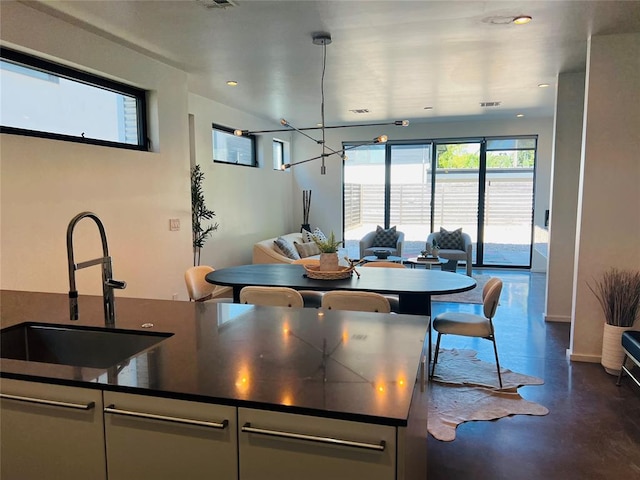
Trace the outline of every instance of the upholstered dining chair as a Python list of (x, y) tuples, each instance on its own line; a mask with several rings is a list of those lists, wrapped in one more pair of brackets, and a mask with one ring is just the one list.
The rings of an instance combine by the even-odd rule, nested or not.
[(240, 294), (240, 303), (257, 305), (270, 306), (295, 307), (300, 308), (304, 308), (304, 301), (300, 293), (292, 288), (283, 287), (246, 286), (241, 289)]
[[(325, 292), (319, 291), (303, 290), (299, 290), (299, 292), (302, 296), (304, 301), (304, 307), (309, 308), (320, 308), (323, 296)], [(319, 265), (320, 262), (318, 258), (300, 258), (302, 259), (296, 259), (291, 263), (295, 264)]]
[(334, 290), (325, 293), (322, 300), (322, 308), (328, 309), (358, 311), (370, 312), (389, 313), (391, 312), (389, 301), (383, 295), (373, 292), (348, 291)]
[[(377, 261), (373, 262), (368, 262), (362, 265), (362, 267), (397, 268), (406, 268), (402, 263), (382, 261)], [(397, 295), (383, 295), (389, 301), (391, 312), (399, 313), (399, 299)]]
[(185, 273), (185, 282), (190, 301), (201, 302), (209, 301), (216, 302), (232, 302), (232, 288), (219, 286), (209, 283), (205, 280), (205, 276), (209, 273), (215, 271), (214, 267), (202, 265), (188, 268)]
[(461, 312), (445, 312), (435, 317), (433, 321), (433, 327), (438, 333), (430, 378), (433, 378), (438, 357), (441, 336), (447, 334), (474, 337), (480, 337), (490, 340), (493, 344), (500, 388), (502, 388), (502, 382), (497, 347), (495, 339), (494, 327), (492, 320), (496, 312), (503, 284), (501, 280), (495, 277), (493, 277), (488, 280), (483, 289), (482, 295), (483, 301), (483, 312), (484, 316)]

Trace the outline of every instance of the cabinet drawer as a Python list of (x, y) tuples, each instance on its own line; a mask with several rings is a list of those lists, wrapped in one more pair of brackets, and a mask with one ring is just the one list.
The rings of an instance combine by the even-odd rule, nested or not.
[(33, 478), (68, 479), (106, 479), (106, 469), (104, 447), (102, 405), (102, 391), (96, 390), (8, 379), (3, 378), (1, 382), (0, 417), (0, 441), (2, 478), (7, 480)]
[(236, 411), (234, 407), (114, 392), (104, 392), (105, 418), (105, 430), (107, 450), (107, 461), (110, 480), (119, 480), (139, 478), (168, 479), (184, 478), (193, 479), (237, 479), (237, 442)]
[(238, 408), (240, 475), (242, 480), (265, 479), (353, 479), (360, 478), (369, 480), (382, 479), (396, 479), (396, 431), (394, 427), (276, 412)]

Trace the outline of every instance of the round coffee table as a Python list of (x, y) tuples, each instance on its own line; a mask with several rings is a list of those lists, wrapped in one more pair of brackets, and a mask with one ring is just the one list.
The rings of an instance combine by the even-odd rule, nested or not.
[(370, 256), (366, 256), (361, 259), (365, 261), (366, 262), (387, 262), (402, 263), (405, 259), (402, 257), (389, 255), (388, 257), (384, 258), (379, 258), (373, 255)]
[(404, 263), (411, 265), (411, 268), (415, 268), (416, 265), (424, 265), (426, 269), (431, 269), (435, 265), (440, 266), (447, 261), (437, 257), (411, 257), (406, 259)]

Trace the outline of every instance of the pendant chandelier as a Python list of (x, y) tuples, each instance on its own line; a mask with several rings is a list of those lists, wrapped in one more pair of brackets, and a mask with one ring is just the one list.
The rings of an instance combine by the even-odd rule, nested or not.
[[(356, 144), (337, 150), (332, 149), (326, 145), (325, 136), (325, 130), (330, 129), (375, 126), (392, 125), (404, 127), (409, 125), (409, 120), (400, 120), (389, 122), (362, 124), (352, 124), (346, 125), (326, 126), (325, 121), (325, 103), (324, 82), (326, 67), (326, 46), (332, 43), (331, 35), (326, 32), (319, 32), (312, 35), (313, 44), (322, 46), (323, 50), (323, 57), (321, 81), (321, 102), (320, 106), (321, 124), (316, 127), (297, 128), (284, 119), (279, 122), (285, 129), (252, 131), (244, 130), (235, 130), (234, 135), (240, 136), (288, 131), (294, 131), (308, 138), (321, 146), (321, 154), (317, 156), (296, 162), (282, 165), (281, 169), (285, 170), (294, 166), (320, 159), (321, 161), (321, 175), (326, 174), (325, 158), (336, 154), (346, 161), (346, 151), (360, 146), (367, 145), (385, 143), (388, 139), (387, 135), (379, 135), (370, 141)], [(308, 130), (321, 130), (321, 137), (317, 139), (306, 133)]]

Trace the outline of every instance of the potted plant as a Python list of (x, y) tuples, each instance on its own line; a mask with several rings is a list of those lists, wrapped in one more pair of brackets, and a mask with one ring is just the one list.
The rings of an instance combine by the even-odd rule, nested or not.
[(320, 239), (315, 236), (313, 238), (321, 252), (320, 257), (320, 265), (319, 269), (322, 271), (336, 271), (339, 269), (338, 250), (343, 241), (336, 240), (333, 230), (327, 239)]
[(193, 262), (194, 266), (200, 265), (200, 253), (205, 242), (212, 232), (218, 229), (218, 223), (203, 226), (203, 221), (212, 219), (215, 215), (215, 212), (210, 210), (206, 207), (202, 185), (204, 178), (204, 174), (201, 170), (199, 165), (195, 165), (191, 170), (191, 193), (192, 215)]
[(594, 293), (603, 311), (605, 318), (601, 363), (608, 373), (617, 375), (620, 370), (624, 356), (624, 352), (621, 345), (621, 337), (623, 332), (632, 328), (636, 320), (640, 315), (640, 272), (625, 271), (612, 268), (603, 274), (601, 278), (596, 281), (593, 287), (588, 284), (589, 289)]

